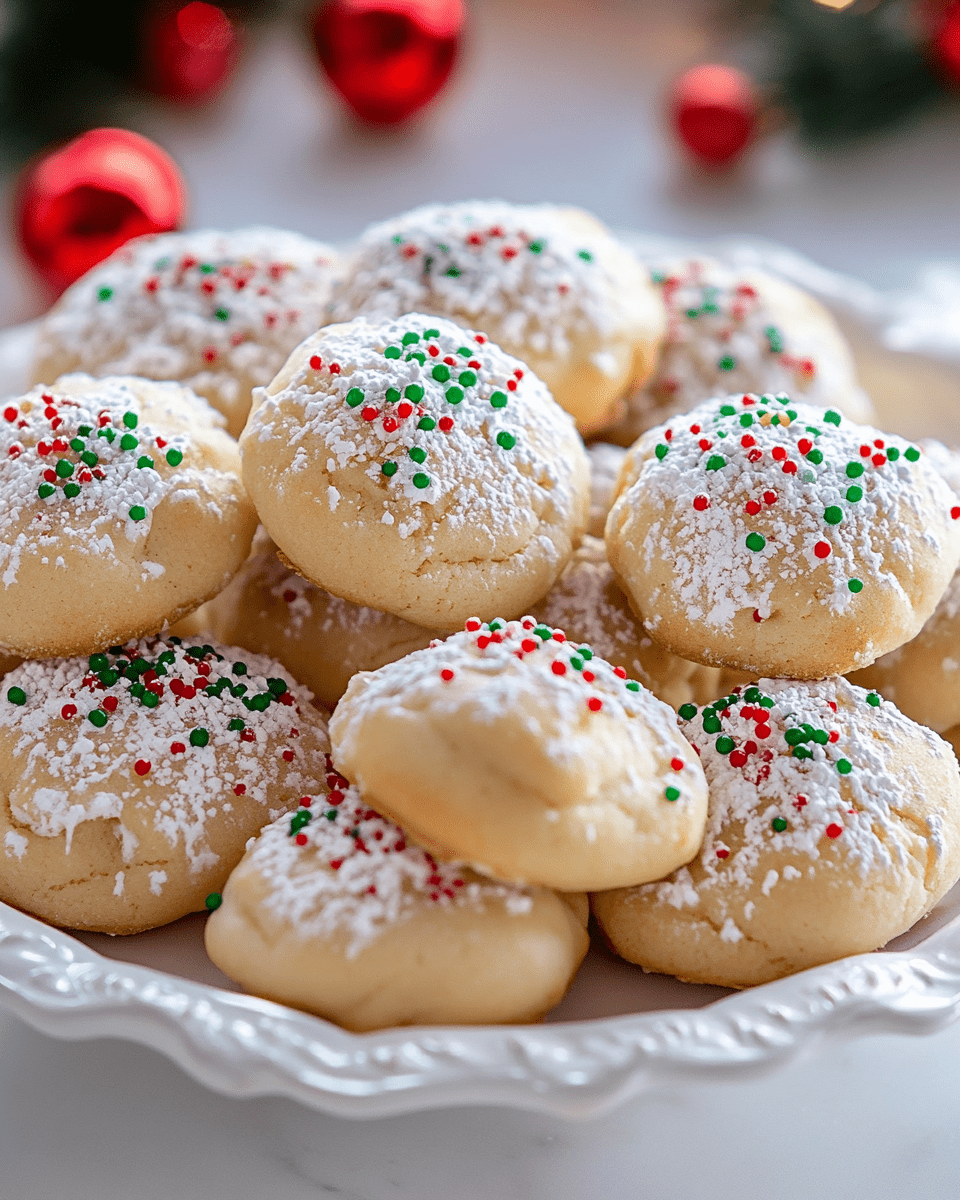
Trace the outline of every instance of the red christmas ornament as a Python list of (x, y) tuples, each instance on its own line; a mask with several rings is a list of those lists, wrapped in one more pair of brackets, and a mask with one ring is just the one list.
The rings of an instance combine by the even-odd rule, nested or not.
[(392, 124), (404, 120), (432, 100), (447, 82), (457, 56), (465, 17), (463, 0), (330, 0), (315, 11), (311, 30), (319, 59), (333, 86), (361, 119), (380, 124)]
[(145, 233), (169, 231), (178, 227), (183, 217), (186, 195), (184, 182), (174, 162), (159, 146), (139, 135), (123, 129), (101, 128), (87, 132), (28, 167), (20, 181), (16, 203), (16, 216), (21, 248), (42, 277), (59, 292), (130, 238)]
[(942, 74), (951, 85), (960, 86), (960, 3), (953, 2), (948, 5), (940, 20), (933, 37), (932, 50), (934, 58)]
[(720, 166), (728, 163), (741, 154), (756, 132), (758, 108), (752, 82), (745, 74), (733, 68), (714, 64), (705, 64), (686, 71), (674, 84), (671, 99), (671, 114), (676, 133), (681, 141), (695, 158), (707, 165)]
[(164, 5), (147, 14), (141, 29), (141, 82), (145, 88), (157, 94), (177, 101), (190, 102), (210, 97), (220, 89), (236, 65), (239, 49), (238, 31), (227, 14), (219, 6), (195, 0), (188, 4)]

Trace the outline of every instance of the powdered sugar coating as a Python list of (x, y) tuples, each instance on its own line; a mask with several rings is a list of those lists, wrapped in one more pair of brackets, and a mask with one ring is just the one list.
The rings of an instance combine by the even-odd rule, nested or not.
[[(678, 652), (700, 659), (661, 631), (671, 621), (701, 628), (704, 642), (732, 638), (736, 621), (752, 620), (758, 628), (754, 638), (747, 624), (737, 625), (742, 653), (724, 643), (713, 658), (705, 645), (703, 660), (749, 669), (760, 664), (794, 674), (830, 674), (870, 660), (920, 626), (936, 604), (960, 555), (960, 524), (952, 515), (956, 498), (939, 476), (923, 463), (921, 450), (903, 439), (848, 422), (832, 409), (825, 412), (784, 396), (736, 395), (707, 402), (672, 424), (653, 430), (631, 451), (624, 477), (626, 485), (607, 520), (607, 541), (611, 562), (651, 631)], [(816, 612), (837, 629), (851, 629), (843, 645), (829, 647), (839, 660), (804, 664), (800, 635), (790, 631), (785, 659), (756, 657), (777, 649), (759, 645), (771, 616), (782, 624)]]
[(667, 332), (654, 375), (644, 387), (630, 395), (619, 441), (631, 442), (645, 430), (716, 395), (735, 392), (786, 392), (795, 398), (822, 407), (835, 407), (854, 420), (870, 421), (873, 406), (856, 381), (853, 358), (830, 314), (808, 295), (784, 281), (759, 270), (730, 267), (714, 260), (697, 257), (651, 263), (653, 281), (659, 286), (667, 312)]
[[(323, 776), (322, 754), (327, 745), (324, 719), (311, 707), (310, 696), (275, 661), (217, 644), (185, 645), (178, 638), (140, 640), (90, 657), (27, 662), (5, 677), (0, 702), (0, 731), (19, 777), (10, 797), (11, 814), (23, 827), (46, 839), (65, 834), (67, 855), (77, 826), (88, 821), (117, 820), (126, 861), (133, 857), (138, 841), (133, 826), (151, 829), (184, 854), (192, 873), (202, 872), (218, 862), (207, 836), (207, 822), (220, 817), (241, 796), (263, 807), (263, 820), (272, 819), (300, 794), (315, 789)], [(44, 786), (30, 785), (33, 775), (42, 775)]]
[(483, 909), (491, 900), (511, 915), (525, 915), (532, 908), (531, 889), (476, 879), (473, 873), (457, 863), (439, 863), (427, 852), (408, 842), (402, 829), (365, 805), (358, 791), (331, 769), (328, 792), (302, 799), (299, 811), (269, 824), (248, 850), (247, 863), (266, 880), (265, 907), (304, 941), (321, 938), (342, 942), (347, 958), (354, 958), (366, 946), (425, 906)]
[[(572, 423), (532, 372), (478, 334), (468, 334), (450, 321), (411, 313), (399, 320), (372, 324), (362, 320), (326, 327), (298, 348), (270, 388), (257, 393), (255, 408), (241, 441), (245, 480), (267, 530), (287, 557), (311, 580), (356, 603), (384, 609), (428, 627), (458, 625), (483, 597), (495, 604), (494, 576), (521, 587), (524, 597), (509, 602), (524, 605), (544, 592), (563, 564), (586, 519), (588, 466), (585, 452)], [(396, 568), (396, 579), (378, 580), (366, 569), (371, 559)], [(313, 531), (308, 543), (289, 526), (307, 522)], [(459, 576), (473, 589), (467, 596), (457, 596)]]
[(88, 370), (97, 375), (128, 374), (187, 383), (229, 417), (232, 432), (239, 433), (250, 402), (250, 386), (266, 384), (276, 374), (290, 350), (322, 324), (338, 255), (330, 246), (293, 233), (260, 227), (227, 233), (209, 230), (155, 235), (133, 239), (71, 286), (45, 318), (40, 330), (35, 377), (45, 383), (68, 370)]
[(535, 368), (553, 390), (561, 404), (580, 419), (589, 417), (587, 397), (575, 397), (567, 374), (581, 356), (588, 370), (607, 382), (589, 416), (594, 422), (632, 379), (646, 377), (662, 322), (662, 310), (643, 267), (598, 221), (584, 213), (549, 205), (515, 205), (497, 201), (427, 205), (371, 227), (362, 237), (332, 298), (332, 319), (342, 321), (362, 314), (374, 319), (395, 318), (406, 312), (432, 312), (481, 331)]

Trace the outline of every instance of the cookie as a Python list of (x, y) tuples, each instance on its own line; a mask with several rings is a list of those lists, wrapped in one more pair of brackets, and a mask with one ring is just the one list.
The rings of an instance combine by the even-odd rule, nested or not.
[(960, 771), (949, 746), (933, 733), (909, 720), (877, 695), (837, 679), (810, 684), (764, 679), (703, 710), (684, 708), (682, 728), (699, 752), (710, 790), (710, 808), (702, 850), (694, 860), (661, 882), (594, 895), (591, 901), (600, 926), (617, 953), (651, 971), (669, 973), (689, 981), (735, 987), (758, 984), (832, 960), (877, 949), (928, 913), (960, 876)]
[(350, 603), (303, 579), (278, 559), (275, 546), (262, 529), (254, 540), (253, 551), (229, 586), (202, 609), (202, 620), (220, 641), (276, 658), (325, 705), (332, 708), (342, 696), (352, 676), (361, 670), (372, 671), (417, 649), (425, 649), (438, 634), (377, 610)]
[(647, 635), (615, 578), (607, 559), (604, 544), (600, 539), (586, 535), (555, 585), (543, 600), (531, 610), (531, 615), (541, 624), (562, 628), (570, 641), (588, 643), (593, 652), (613, 664), (622, 666), (630, 677), (638, 681), (659, 699), (675, 708), (688, 702), (704, 703), (717, 697), (722, 691), (721, 670), (681, 659), (662, 648)]
[(220, 427), (222, 418), (182, 385), (122, 377), (99, 379), (73, 374), (8, 402), (0, 413), (0, 645), (26, 658), (87, 653), (161, 629), (221, 590), (247, 556), (257, 517), (240, 481), (237, 445)]
[(206, 946), (214, 963), (251, 993), (315, 1013), (355, 1031), (414, 1024), (471, 1024), (533, 1021), (560, 1001), (588, 947), (585, 899), (575, 896), (570, 904), (548, 890), (492, 882), (459, 864), (438, 864), (429, 853), (408, 843), (402, 830), (370, 809), (355, 790), (334, 773), (327, 777), (331, 791), (303, 799), (301, 810), (266, 827), (230, 877), (220, 905), (206, 923)]
[(227, 418), (229, 431), (237, 437), (247, 418), (252, 388), (270, 382), (292, 349), (323, 323), (339, 255), (330, 246), (296, 234), (268, 228), (252, 228), (228, 233), (209, 230), (141, 237), (127, 243), (66, 290), (40, 323), (33, 380), (47, 384), (66, 372), (83, 371), (99, 376), (120, 374), (183, 382), (203, 396)]
[(696, 756), (678, 731), (674, 711), (585, 646), (568, 642), (563, 633), (526, 618), (516, 622), (469, 620), (464, 631), (373, 672), (354, 676), (330, 723), (334, 758), (366, 802), (404, 827), (415, 841), (440, 858), (466, 861), (496, 879), (533, 883), (563, 891), (581, 891), (657, 878), (692, 857), (701, 842), (707, 791)]
[(497, 201), (425, 206), (371, 227), (360, 240), (333, 294), (332, 319), (343, 322), (361, 314), (379, 320), (414, 311), (445, 317), (466, 328), (477, 328), (543, 378), (559, 404), (574, 416), (581, 431), (587, 433), (609, 419), (615, 403), (631, 385), (642, 383), (651, 372), (665, 321), (663, 305), (644, 267), (597, 219), (580, 210), (544, 205), (516, 205)]
[(932, 613), (960, 559), (960, 513), (954, 495), (915, 445), (785, 397), (739, 395), (703, 404), (673, 424), (651, 431), (630, 451), (605, 534), (610, 563), (650, 635), (675, 654), (698, 662), (800, 678), (824, 677), (864, 666), (914, 636)]
[(311, 697), (274, 661), (215, 644), (188, 644), (172, 638), (144, 640), (83, 658), (27, 662), (4, 678), (0, 691), (0, 898), (57, 926), (122, 934), (140, 932), (204, 908), (208, 893), (220, 891), (250, 837), (323, 783), (327, 744), (325, 720), (310, 703)]
[(710, 398), (735, 392), (788, 393), (792, 398), (825, 408), (834, 408), (855, 421), (871, 421), (873, 406), (857, 380), (853, 356), (834, 318), (819, 302), (796, 286), (757, 268), (730, 267), (709, 259), (687, 258), (652, 264), (652, 275), (661, 292), (667, 313), (667, 330), (655, 372), (645, 385), (627, 396), (624, 416), (602, 435), (609, 440), (628, 446), (646, 430), (689, 410)]
[(412, 313), (397, 321), (326, 326), (300, 346), (268, 389), (260, 391), (240, 443), (244, 480), (265, 527), (293, 568), (317, 585), (353, 603), (389, 612), (424, 628), (455, 629), (472, 613), (516, 615), (547, 593), (586, 526), (589, 497), (589, 463), (573, 424), (533, 373), (478, 334), (468, 334), (451, 322)]

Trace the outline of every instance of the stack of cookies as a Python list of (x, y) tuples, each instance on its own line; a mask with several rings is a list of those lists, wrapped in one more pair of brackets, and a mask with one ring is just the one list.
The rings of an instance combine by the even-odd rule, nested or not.
[(841, 676), (876, 670), (945, 609), (960, 558), (960, 501), (944, 477), (950, 456), (854, 423), (870, 413), (837, 328), (811, 300), (779, 281), (702, 262), (644, 265), (594, 219), (575, 210), (490, 203), (430, 206), (371, 228), (349, 255), (277, 231), (174, 235), (135, 241), (71, 288), (44, 322), (35, 389), (6, 403), (0, 464), (5, 495), (0, 644), (12, 656), (0, 706), (0, 769), (5, 770), (0, 897), (60, 926), (130, 934), (206, 907), (210, 958), (248, 989), (361, 1030), (403, 1023), (520, 1021), (538, 1018), (562, 997), (588, 947), (588, 894), (602, 935), (626, 959), (692, 980), (742, 987), (882, 944), (926, 914), (960, 875), (960, 772), (948, 744), (892, 707), (880, 676), (864, 690)]

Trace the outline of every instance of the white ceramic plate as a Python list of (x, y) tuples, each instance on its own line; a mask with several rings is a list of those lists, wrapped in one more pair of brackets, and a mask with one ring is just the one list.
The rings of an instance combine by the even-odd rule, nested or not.
[[(850, 958), (740, 994), (643, 973), (597, 948), (593, 948), (566, 999), (540, 1027), (409, 1028), (356, 1036), (311, 1016), (240, 994), (203, 954), (201, 915), (136, 937), (70, 936), (0, 903), (0, 1001), (39, 1030), (64, 1038), (122, 1037), (155, 1047), (209, 1087), (236, 1097), (276, 1093), (339, 1116), (375, 1117), (459, 1104), (494, 1103), (571, 1117), (595, 1115), (656, 1084), (675, 1079), (770, 1070), (824, 1035), (844, 1039), (881, 1031), (923, 1033), (938, 1029), (960, 1014), (960, 884), (931, 915), (880, 953)], [(750, 242), (708, 248), (723, 259), (770, 268), (814, 292), (834, 310), (855, 349), (862, 382), (875, 401), (879, 426), (914, 437), (956, 439), (954, 410), (960, 399), (960, 275), (935, 268), (910, 295), (880, 295), (864, 285), (829, 273), (781, 248)], [(0, 395), (22, 390), (35, 330), (28, 326), (0, 332)], [(689, 249), (675, 243), (632, 238), (644, 252)]]

